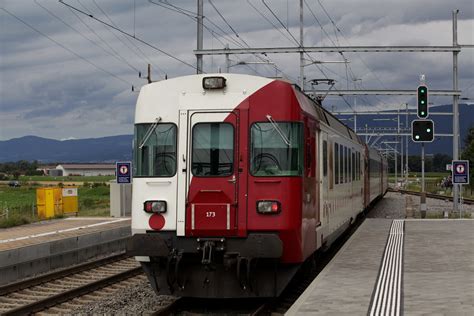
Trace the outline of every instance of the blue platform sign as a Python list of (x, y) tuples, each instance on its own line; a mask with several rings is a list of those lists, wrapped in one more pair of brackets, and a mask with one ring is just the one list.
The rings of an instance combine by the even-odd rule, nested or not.
[(469, 184), (469, 161), (467, 160), (453, 160), (452, 163), (452, 171), (453, 175), (452, 178), (452, 182), (455, 184)]
[(116, 162), (116, 182), (119, 183), (131, 183), (132, 174), (131, 173), (131, 162)]

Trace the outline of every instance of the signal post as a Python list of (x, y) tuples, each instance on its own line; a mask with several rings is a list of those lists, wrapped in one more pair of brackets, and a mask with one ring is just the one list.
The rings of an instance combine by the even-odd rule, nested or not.
[[(426, 119), (429, 115), (428, 104), (428, 87), (423, 83), (418, 86), (417, 91), (417, 116), (421, 119), (412, 121), (412, 142), (421, 142), (422, 149), (421, 158), (422, 176), (422, 180), (420, 200), (420, 209), (421, 217), (424, 218), (426, 217), (426, 202), (425, 181), (424, 177), (425, 165), (425, 159), (424, 144), (427, 142), (432, 142), (434, 139), (434, 121)], [(421, 77), (424, 78), (423, 74)]]

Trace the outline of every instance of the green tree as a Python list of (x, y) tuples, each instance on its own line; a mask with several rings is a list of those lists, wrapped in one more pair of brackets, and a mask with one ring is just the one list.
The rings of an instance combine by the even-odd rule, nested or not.
[(472, 171), (473, 170), (474, 162), (474, 125), (469, 128), (469, 129), (468, 133), (464, 141), (464, 145), (465, 145), (461, 155), (461, 159), (468, 160), (469, 160), (470, 170), (470, 187), (471, 195), (472, 195), (474, 187), (474, 175)]

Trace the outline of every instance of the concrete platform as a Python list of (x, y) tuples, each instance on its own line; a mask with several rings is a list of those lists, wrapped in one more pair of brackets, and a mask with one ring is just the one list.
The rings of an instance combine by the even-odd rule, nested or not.
[(289, 310), (286, 315), (431, 315), (474, 315), (474, 220), (407, 220), (367, 219)]
[(125, 250), (127, 240), (131, 234), (131, 220), (127, 218), (99, 218), (95, 217), (85, 218), (79, 217), (53, 220), (34, 223), (0, 230), (0, 286), (9, 283), (44, 272), (84, 262), (93, 258), (123, 251)]

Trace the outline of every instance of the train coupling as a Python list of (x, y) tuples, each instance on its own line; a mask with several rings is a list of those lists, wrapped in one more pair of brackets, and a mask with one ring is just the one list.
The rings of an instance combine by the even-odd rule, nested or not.
[(197, 242), (198, 244), (197, 249), (198, 251), (202, 251), (202, 258), (201, 263), (204, 265), (208, 265), (212, 263), (212, 260), (214, 251), (225, 251), (225, 239), (223, 238), (197, 238)]

